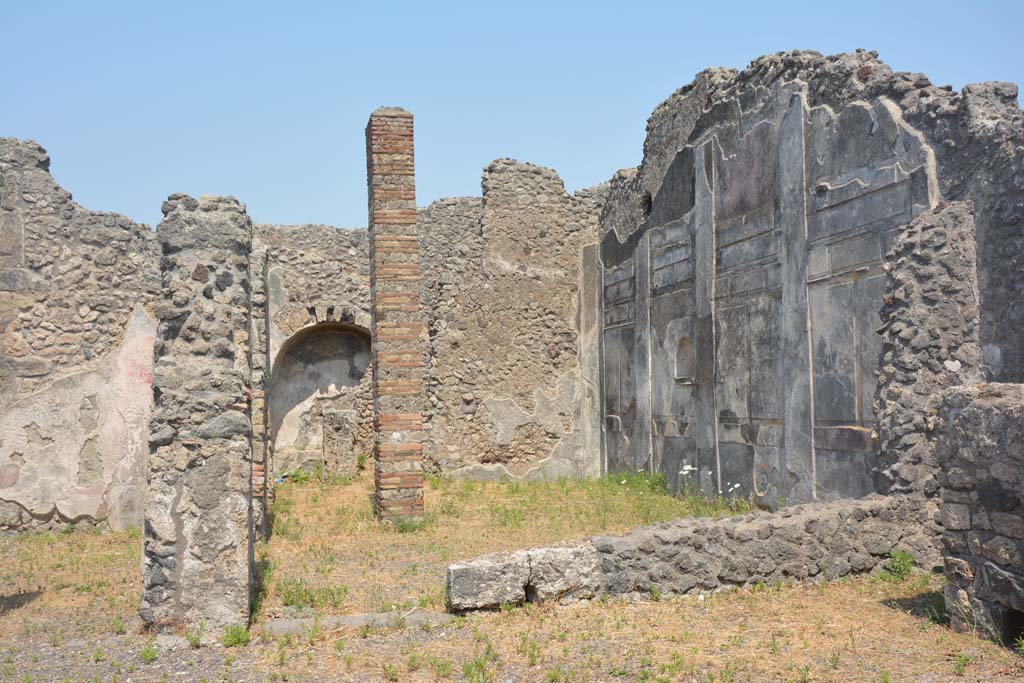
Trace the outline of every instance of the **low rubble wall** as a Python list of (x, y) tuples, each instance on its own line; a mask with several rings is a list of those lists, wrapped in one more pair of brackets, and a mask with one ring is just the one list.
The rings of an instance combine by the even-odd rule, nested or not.
[(919, 496), (876, 496), (862, 500), (799, 505), (775, 513), (759, 512), (737, 517), (706, 519), (687, 518), (640, 528), (621, 536), (598, 536), (573, 544), (485, 556), (449, 565), (447, 576), (447, 598), (450, 610), (488, 609), (511, 603), (536, 602), (567, 603), (609, 594), (636, 598), (653, 594), (680, 595), (764, 582), (822, 580), (869, 572), (882, 564), (893, 550), (904, 550), (921, 566), (936, 562), (934, 545), (923, 523), (929, 509)]

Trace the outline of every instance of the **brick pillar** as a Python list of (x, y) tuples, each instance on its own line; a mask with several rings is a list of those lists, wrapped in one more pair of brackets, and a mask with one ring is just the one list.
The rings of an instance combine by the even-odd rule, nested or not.
[(423, 438), (425, 325), (419, 297), (420, 279), (415, 195), (413, 116), (401, 108), (380, 108), (371, 115), (366, 130), (369, 209), (370, 272), (372, 306), (373, 398), (375, 425), (374, 457), (375, 461), (375, 514), (379, 519), (417, 518), (423, 515)]

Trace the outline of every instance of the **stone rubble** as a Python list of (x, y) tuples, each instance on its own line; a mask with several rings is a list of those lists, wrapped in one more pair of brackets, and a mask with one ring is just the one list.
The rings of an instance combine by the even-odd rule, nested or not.
[(875, 497), (862, 500), (792, 506), (776, 514), (760, 512), (734, 518), (682, 519), (638, 529), (621, 536), (598, 536), (576, 544), (491, 555), (449, 565), (447, 580), (447, 603), (452, 610), (493, 609), (505, 604), (554, 602), (563, 604), (605, 595), (645, 599), (657, 594), (668, 596), (705, 593), (732, 587), (774, 582), (834, 579), (876, 570), (897, 549), (908, 553), (922, 564), (935, 559), (931, 538), (922, 524), (927, 511), (921, 500), (911, 496)]

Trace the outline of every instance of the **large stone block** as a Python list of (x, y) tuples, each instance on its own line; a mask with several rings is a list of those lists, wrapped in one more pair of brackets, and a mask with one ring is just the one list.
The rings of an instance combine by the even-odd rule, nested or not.
[(504, 604), (519, 604), (526, 600), (526, 587), (530, 578), (530, 561), (527, 553), (520, 552), (506, 555), (492, 555), (450, 565), (447, 571), (446, 598), (449, 609), (460, 610), (494, 608)]

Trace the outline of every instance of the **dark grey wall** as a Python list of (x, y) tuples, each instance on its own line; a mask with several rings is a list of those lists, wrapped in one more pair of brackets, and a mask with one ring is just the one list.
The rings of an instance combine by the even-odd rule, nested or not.
[(662, 471), (674, 487), (754, 497), (767, 506), (818, 499), (859, 497), (873, 491), (873, 399), (882, 338), (876, 333), (885, 281), (884, 258), (903, 224), (938, 201), (935, 160), (923, 137), (905, 122), (898, 107), (886, 98), (852, 102), (839, 110), (811, 105), (807, 86), (797, 80), (764, 92), (722, 98), (697, 118), (688, 142), (672, 158), (661, 181), (641, 199), (639, 228), (607, 232), (603, 241), (603, 384), (607, 469)]
[[(677, 487), (683, 480), (710, 492), (754, 493), (765, 504), (861, 494), (901, 480), (926, 462), (909, 455), (907, 436), (872, 442), (872, 403), (879, 368), (888, 371), (894, 360), (880, 357), (879, 312), (884, 308), (883, 266), (916, 268), (919, 264), (887, 251), (908, 220), (937, 201), (963, 202), (961, 226), (977, 236), (976, 305), (953, 317), (957, 324), (979, 318), (969, 337), (980, 340), (980, 367), (951, 355), (928, 369), (938, 387), (973, 381), (980, 375), (999, 381), (1022, 381), (1024, 373), (1024, 119), (1013, 83), (966, 85), (961, 93), (931, 82), (923, 73), (895, 72), (867, 50), (829, 56), (798, 50), (759, 57), (743, 71), (710, 67), (659, 105), (648, 120), (642, 165), (615, 174), (600, 222), (604, 281), (602, 309), (603, 456), (608, 469), (659, 469)], [(936, 407), (927, 399), (888, 411), (881, 419), (912, 417), (916, 439), (931, 429)], [(934, 343), (949, 302), (925, 297), (921, 314)], [(802, 117), (787, 114), (793, 102), (779, 103), (787, 95), (801, 99)], [(940, 346), (946, 352), (958, 345), (947, 338)]]

